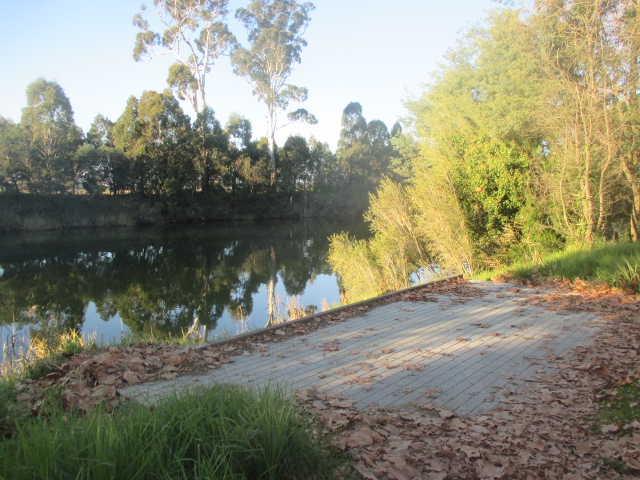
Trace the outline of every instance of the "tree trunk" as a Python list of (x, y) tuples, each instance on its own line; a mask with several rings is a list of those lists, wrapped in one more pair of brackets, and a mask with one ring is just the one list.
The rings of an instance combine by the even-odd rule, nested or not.
[(270, 276), (268, 284), (268, 320), (265, 326), (266, 328), (275, 324), (277, 319), (275, 288), (277, 277), (276, 261), (275, 248), (271, 246), (271, 261)]
[(268, 142), (270, 161), (270, 171), (271, 169), (270, 178), (270, 186), (274, 189), (276, 178), (276, 172), (275, 149), (275, 141), (274, 136), (272, 131), (269, 137)]
[(630, 216), (630, 228), (632, 239), (636, 242), (640, 240), (640, 176), (633, 170), (633, 160), (630, 155), (624, 158), (622, 162), (623, 170), (626, 178), (629, 183), (632, 193), (633, 198), (632, 201), (632, 210)]
[(276, 162), (275, 153), (276, 149), (275, 136), (276, 124), (275, 109), (275, 105), (268, 105), (268, 145), (270, 161), (270, 185), (272, 189), (275, 189), (276, 175)]

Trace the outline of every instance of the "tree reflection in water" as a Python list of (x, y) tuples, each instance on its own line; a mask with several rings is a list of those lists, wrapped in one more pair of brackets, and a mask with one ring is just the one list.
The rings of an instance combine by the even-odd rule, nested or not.
[[(0, 324), (30, 325), (36, 335), (58, 333), (70, 329), (82, 331), (89, 311), (104, 321), (119, 319), (133, 333), (152, 332), (156, 335), (181, 335), (196, 324), (212, 332), (220, 329), (218, 323), (223, 315), (231, 321), (245, 321), (251, 317), (256, 327), (274, 322), (276, 287), (280, 280), (287, 296), (303, 295), (320, 275), (334, 275), (327, 262), (328, 238), (333, 233), (346, 230), (362, 235), (365, 230), (362, 223), (310, 222), (271, 222), (267, 225), (254, 223), (200, 227), (125, 229), (106, 232), (102, 230), (10, 235), (0, 238)], [(331, 303), (339, 301), (337, 280), (333, 279), (332, 291), (316, 292), (317, 298)], [(254, 301), (266, 306), (254, 313)]]

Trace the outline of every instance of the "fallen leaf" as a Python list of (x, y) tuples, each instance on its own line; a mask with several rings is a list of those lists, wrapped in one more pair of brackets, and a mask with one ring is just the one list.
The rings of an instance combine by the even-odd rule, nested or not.
[(602, 427), (601, 428), (601, 432), (604, 434), (610, 434), (618, 432), (620, 428), (617, 425), (613, 424), (609, 424), (611, 425), (606, 425)]

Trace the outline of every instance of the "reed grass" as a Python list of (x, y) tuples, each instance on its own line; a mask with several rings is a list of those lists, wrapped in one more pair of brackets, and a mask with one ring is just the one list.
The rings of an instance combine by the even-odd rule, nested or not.
[(5, 343), (3, 347), (3, 357), (0, 363), (0, 379), (39, 378), (54, 370), (56, 365), (60, 364), (64, 358), (96, 347), (95, 335), (83, 335), (74, 330), (69, 331), (47, 337), (32, 337), (28, 339), (12, 337), (11, 344)]
[(299, 479), (335, 478), (343, 463), (331, 450), (323, 438), (313, 433), (313, 425), (301, 412), (295, 401), (276, 388), (268, 388), (258, 394), (239, 387), (221, 385), (213, 388), (192, 390), (164, 399), (154, 408), (132, 403), (111, 414), (99, 409), (84, 416), (60, 412), (50, 414), (46, 423), (34, 417), (20, 420), (12, 437), (0, 441), (0, 477), (18, 479), (47, 478), (106, 479)]

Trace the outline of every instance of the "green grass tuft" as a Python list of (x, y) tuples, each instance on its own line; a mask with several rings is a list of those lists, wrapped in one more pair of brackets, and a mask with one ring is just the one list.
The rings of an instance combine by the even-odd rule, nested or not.
[(301, 413), (296, 402), (279, 390), (269, 388), (258, 394), (234, 386), (217, 386), (211, 389), (192, 390), (163, 400), (153, 409), (133, 402), (112, 414), (97, 410), (84, 416), (59, 412), (50, 415), (46, 422), (34, 417), (18, 420), (14, 435), (0, 443), (0, 478), (29, 478), (142, 479), (151, 478), (194, 479), (255, 479), (334, 478), (341, 464), (322, 438), (312, 433), (312, 425)]
[(497, 270), (478, 273), (474, 278), (481, 279), (489, 279), (502, 275), (515, 278), (535, 279), (548, 278), (574, 281), (578, 279), (595, 284), (606, 284), (612, 287), (620, 289), (628, 293), (640, 293), (640, 243), (612, 243), (590, 249), (578, 247), (571, 247), (563, 251), (545, 255), (539, 264), (535, 265), (520, 263)]

